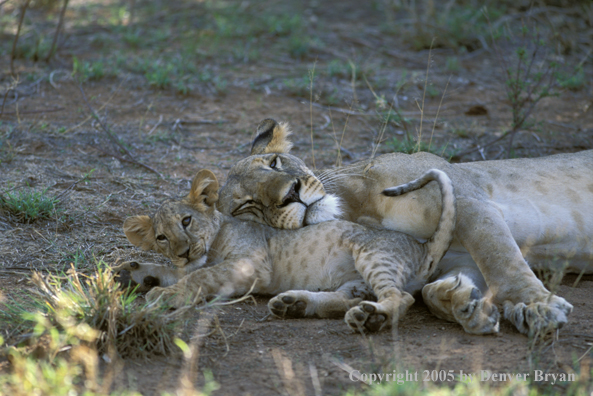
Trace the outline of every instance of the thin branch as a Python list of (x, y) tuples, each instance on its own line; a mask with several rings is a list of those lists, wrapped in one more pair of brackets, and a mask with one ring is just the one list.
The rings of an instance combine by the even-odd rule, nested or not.
[(91, 145), (89, 146), (100, 151), (109, 156), (111, 156), (121, 161), (134, 164), (144, 168), (156, 174), (162, 179), (164, 179), (163, 175), (161, 173), (149, 166), (139, 162), (133, 159), (129, 159), (107, 151), (97, 146)]
[(11, 58), (10, 63), (11, 73), (14, 77), (15, 74), (14, 69), (14, 63), (16, 47), (20, 33), (25, 14), (30, 2), (30, 0), (26, 0), (25, 4), (23, 5), (19, 22), (17, 30), (13, 44), (11, 54)]
[(87, 99), (84, 91), (80, 82), (81, 81), (77, 81), (80, 90), (84, 101), (89, 109), (92, 115), (96, 118), (103, 130), (111, 141), (124, 151), (131, 159), (127, 159), (118, 155), (108, 152), (96, 146), (91, 146), (106, 154), (114, 157), (122, 161), (135, 164), (144, 168), (156, 174), (161, 178), (164, 178), (162, 174), (151, 167), (140, 162), (136, 160), (126, 147), (119, 142), (111, 133), (105, 124), (101, 120)]
[[(58, 108), (44, 109), (32, 110), (28, 110), (16, 112), (3, 112), (5, 113), (0, 112), (0, 119), (2, 115), (3, 114), (9, 115), (13, 115), (20, 114), (18, 115), (27, 114), (33, 114), (44, 113), (57, 112), (65, 110), (65, 108), (61, 107), (56, 107)], [(4, 106), (3, 104), (2, 109), (3, 111)]]
[(63, 25), (63, 22), (65, 14), (69, 1), (70, 0), (64, 0), (64, 4), (63, 6), (60, 14), (59, 21), (53, 40), (52, 45), (48, 54), (45, 60), (47, 62), (49, 62), (56, 48), (57, 41), (59, 34), (60, 31)]
[(80, 82), (81, 81), (77, 81), (80, 90), (84, 101), (93, 116), (95, 117), (106, 134), (111, 141), (120, 148), (134, 161), (134, 157), (125, 146), (118, 141), (111, 133), (105, 124), (101, 120), (97, 113), (96, 113), (91, 105), (88, 100)]
[(13, 90), (13, 88), (11, 87), (9, 87), (6, 92), (3, 99), (2, 105), (0, 111), (0, 120), (4, 114), (4, 109), (6, 100), (9, 92)]

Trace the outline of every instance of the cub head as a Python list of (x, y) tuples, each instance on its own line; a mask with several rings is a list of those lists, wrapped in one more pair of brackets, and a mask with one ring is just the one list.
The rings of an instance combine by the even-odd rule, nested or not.
[(125, 220), (123, 228), (128, 240), (133, 244), (145, 250), (153, 250), (166, 256), (178, 267), (183, 267), (191, 263), (195, 265), (197, 261), (201, 261), (197, 267), (204, 265), (206, 261), (206, 255), (220, 228), (220, 222), (221, 216), (215, 207), (218, 196), (219, 184), (214, 174), (208, 170), (200, 170), (193, 180), (190, 192), (186, 197), (180, 200), (170, 200), (163, 203), (152, 217), (144, 215), (130, 217)]
[(235, 164), (231, 169), (226, 182), (220, 191), (218, 207), (222, 213), (245, 220), (253, 221), (281, 229), (293, 229), (334, 219), (340, 215), (339, 200), (336, 196), (327, 193), (322, 183), (300, 159), (288, 153), (293, 145), (287, 139), (290, 133), (287, 123), (278, 123), (271, 119), (266, 119), (258, 125), (256, 137), (252, 145), (251, 155)]

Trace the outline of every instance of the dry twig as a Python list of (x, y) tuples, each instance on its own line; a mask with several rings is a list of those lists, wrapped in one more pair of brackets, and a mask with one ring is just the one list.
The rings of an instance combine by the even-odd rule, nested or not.
[(70, 0), (64, 0), (64, 4), (61, 11), (59, 19), (59, 21), (53, 40), (52, 45), (48, 54), (45, 60), (47, 62), (49, 62), (54, 52), (56, 46), (59, 33), (63, 25), (63, 22), (65, 14), (69, 1)]
[(82, 84), (78, 80), (78, 85), (82, 95), (84, 101), (92, 115), (96, 118), (99, 124), (107, 136), (112, 142), (126, 153), (129, 157), (129, 159), (120, 156), (106, 151), (96, 146), (92, 146), (108, 155), (115, 157), (120, 160), (126, 162), (135, 164), (144, 168), (156, 174), (161, 178), (164, 176), (159, 172), (151, 167), (140, 162), (136, 160), (129, 150), (114, 137), (95, 111), (87, 99), (86, 95), (82, 87)]
[(11, 55), (10, 65), (11, 73), (14, 77), (15, 74), (14, 69), (14, 63), (16, 47), (20, 33), (25, 14), (30, 2), (30, 0), (26, 0), (25, 4), (23, 5), (16, 34), (15, 37), (12, 48)]

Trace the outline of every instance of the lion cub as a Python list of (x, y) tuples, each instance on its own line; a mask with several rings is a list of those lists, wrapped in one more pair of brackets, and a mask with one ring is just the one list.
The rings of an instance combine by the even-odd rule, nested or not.
[(146, 250), (152, 249), (169, 257), (178, 268), (173, 269), (166, 266), (128, 262), (113, 269), (148, 289), (155, 285), (146, 296), (149, 301), (160, 300), (175, 307), (198, 302), (206, 295), (217, 294), (239, 296), (251, 291), (256, 294), (276, 295), (268, 304), (270, 311), (280, 317), (316, 317), (321, 318), (344, 317), (351, 329), (377, 331), (390, 325), (403, 315), (414, 300), (410, 292), (418, 291), (427, 281), (451, 243), (456, 218), (455, 199), (451, 182), (444, 172), (431, 169), (420, 178), (404, 185), (384, 190), (385, 195), (400, 195), (420, 188), (433, 180), (439, 183), (442, 196), (442, 211), (439, 224), (432, 238), (422, 244), (406, 234), (388, 230), (371, 228), (345, 221), (329, 221), (295, 230), (282, 230), (252, 222), (241, 221), (222, 214), (216, 209), (219, 185), (214, 173), (202, 169), (193, 180), (190, 193), (183, 199), (166, 201), (153, 216), (136, 216), (126, 219), (123, 230), (131, 243)]

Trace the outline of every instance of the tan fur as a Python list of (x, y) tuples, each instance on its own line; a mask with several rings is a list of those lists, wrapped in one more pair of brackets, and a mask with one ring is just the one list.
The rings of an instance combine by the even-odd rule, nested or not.
[[(280, 228), (294, 229), (334, 218), (340, 218), (404, 232), (418, 238), (428, 238), (434, 233), (439, 219), (440, 201), (438, 189), (433, 186), (395, 198), (382, 195), (384, 189), (407, 182), (434, 168), (445, 171), (453, 181), (458, 201), (458, 219), (452, 250), (471, 255), (471, 260), (459, 259), (467, 266), (477, 265), (480, 271), (466, 270), (472, 274), (470, 281), (461, 283), (456, 292), (469, 297), (483, 274), (487, 285), (482, 291), (492, 293), (497, 303), (505, 304), (505, 315), (521, 332), (533, 334), (562, 326), (573, 307), (560, 297), (552, 295), (534, 275), (527, 262), (534, 268), (548, 268), (566, 263), (568, 271), (592, 273), (593, 255), (593, 151), (531, 159), (520, 159), (457, 164), (450, 164), (441, 158), (428, 153), (406, 154), (398, 153), (388, 154), (339, 168), (313, 173), (301, 160), (284, 150), (277, 150), (282, 144), (272, 146), (260, 148), (253, 155), (238, 162), (230, 171), (227, 182), (220, 192), (219, 208), (222, 213)], [(444, 287), (433, 288), (431, 307), (443, 316), (454, 318), (453, 310), (462, 311), (474, 303), (470, 300), (453, 295)], [(455, 272), (438, 271), (439, 278), (456, 277), (466, 271), (445, 256), (446, 268), (455, 268)], [(299, 196), (286, 206), (281, 205), (295, 184), (300, 185)], [(329, 197), (339, 202), (341, 217), (327, 210)], [(270, 172), (269, 165), (272, 159), (280, 160), (283, 166)], [(486, 302), (482, 318), (489, 318), (492, 306)], [(473, 332), (471, 323), (462, 323), (467, 330)]]
[[(214, 207), (218, 184), (214, 175), (209, 171), (202, 170), (195, 176), (189, 196), (181, 200), (164, 202), (149, 223), (144, 215), (127, 219), (124, 227), (129, 240), (137, 246), (151, 246), (173, 260), (178, 269), (151, 264), (125, 263), (115, 268), (120, 274), (125, 273), (144, 289), (159, 283), (146, 297), (152, 301), (160, 299), (176, 307), (189, 303), (198, 303), (205, 295), (218, 294), (233, 296), (243, 295), (251, 289), (257, 294), (278, 295), (269, 302), (270, 311), (280, 317), (343, 317), (352, 329), (376, 331), (390, 325), (405, 313), (414, 300), (409, 291), (419, 284), (425, 284), (450, 244), (455, 223), (455, 198), (450, 180), (442, 171), (430, 170), (423, 177), (392, 192), (398, 195), (421, 188), (432, 180), (437, 180), (442, 192), (442, 211), (439, 229), (429, 241), (421, 243), (402, 233), (386, 230), (371, 229), (346, 221), (329, 221), (292, 231), (276, 229), (252, 222), (245, 222), (220, 214)], [(377, 302), (368, 301), (375, 294)], [(181, 252), (184, 260), (178, 260)]]

